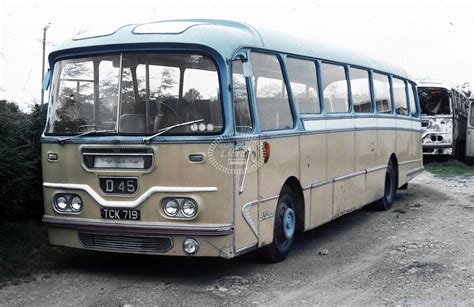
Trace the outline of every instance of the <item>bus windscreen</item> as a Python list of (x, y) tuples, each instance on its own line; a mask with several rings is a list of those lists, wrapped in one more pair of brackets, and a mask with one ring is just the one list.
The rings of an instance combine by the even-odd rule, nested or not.
[(449, 95), (447, 90), (439, 88), (419, 87), (418, 88), (421, 110), (423, 115), (427, 115), (431, 116), (436, 115), (448, 115), (452, 112), (450, 110)]
[(216, 134), (222, 131), (223, 121), (218, 73), (214, 62), (204, 55), (179, 53), (172, 54), (158, 53), (125, 53), (116, 55), (91, 57), (58, 61), (54, 67), (52, 106), (49, 114), (47, 134), (54, 135), (76, 135), (94, 131), (106, 131), (117, 134), (132, 135), (152, 135), (171, 126), (194, 121), (198, 121), (194, 124), (180, 126), (165, 132), (169, 135), (193, 135)]

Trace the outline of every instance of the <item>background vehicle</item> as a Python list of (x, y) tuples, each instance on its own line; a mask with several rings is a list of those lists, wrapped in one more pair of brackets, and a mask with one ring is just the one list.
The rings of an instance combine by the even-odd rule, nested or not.
[(183, 20), (124, 26), (113, 33), (92, 37), (75, 37), (49, 56), (53, 73), (48, 124), (42, 140), (45, 208), (44, 222), (49, 226), (49, 237), (52, 244), (106, 251), (176, 255), (212, 256), (230, 258), (261, 247), (270, 261), (282, 261), (288, 254), (296, 234), (315, 227), (377, 200), (379, 210), (390, 210), (397, 188), (406, 188), (407, 182), (423, 170), (421, 146), (421, 124), (415, 84), (402, 68), (316, 43), (299, 41), (297, 49), (293, 40), (240, 23), (215, 20)]
[(474, 93), (472, 93), (470, 97), (469, 105), (468, 122), (467, 128), (466, 145), (466, 157), (470, 159), (474, 159)]
[(468, 99), (462, 91), (442, 82), (427, 80), (418, 82), (418, 91), (422, 115), (422, 127), (424, 132), (422, 136), (423, 150), (423, 155), (451, 155), (463, 159), (466, 148), (466, 134), (468, 106)]

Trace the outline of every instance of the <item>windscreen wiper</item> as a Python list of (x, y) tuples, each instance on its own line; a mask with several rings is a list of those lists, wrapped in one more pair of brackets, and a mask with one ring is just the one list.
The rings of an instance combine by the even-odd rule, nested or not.
[(203, 122), (204, 120), (205, 119), (200, 119), (198, 120), (190, 121), (177, 124), (160, 129), (159, 129), (157, 133), (151, 136), (145, 137), (143, 139), (143, 143), (148, 144), (149, 144), (152, 139), (160, 135), (176, 128), (184, 126), (189, 125), (196, 123)]
[(116, 132), (116, 130), (100, 130), (92, 129), (92, 130), (76, 135), (68, 137), (59, 138), (58, 141), (61, 145), (65, 144), (66, 141), (72, 139), (82, 137), (88, 135), (94, 134), (109, 133)]

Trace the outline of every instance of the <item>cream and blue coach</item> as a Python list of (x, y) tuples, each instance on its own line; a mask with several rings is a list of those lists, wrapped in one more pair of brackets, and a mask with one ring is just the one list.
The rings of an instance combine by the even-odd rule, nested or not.
[(166, 255), (209, 256), (230, 258), (262, 247), (265, 255), (270, 261), (281, 261), (287, 256), (296, 234), (313, 228), (374, 201), (381, 210), (390, 209), (397, 189), (406, 188), (408, 181), (423, 170), (421, 146), (420, 114), (415, 85), (402, 68), (319, 43), (306, 42), (261, 30), (242, 23), (216, 20), (177, 20), (172, 21), (127, 25), (109, 33), (91, 35), (83, 33), (66, 42), (50, 54), (50, 100), (47, 124), (42, 140), (45, 214), (43, 220), (47, 225), (51, 244), (92, 250)]

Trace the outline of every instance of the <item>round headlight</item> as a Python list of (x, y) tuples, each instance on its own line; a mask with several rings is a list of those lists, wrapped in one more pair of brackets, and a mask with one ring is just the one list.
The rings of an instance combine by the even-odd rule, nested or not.
[(56, 204), (57, 208), (62, 210), (66, 208), (67, 206), (67, 199), (65, 197), (61, 196), (56, 199)]
[(76, 196), (74, 196), (71, 201), (71, 207), (73, 211), (77, 212), (81, 210), (82, 208), (82, 201), (80, 197)]
[(188, 238), (183, 241), (183, 250), (184, 250), (186, 254), (191, 255), (195, 254), (198, 250), (199, 249), (199, 245), (197, 241), (191, 238)]
[(176, 216), (179, 210), (179, 206), (177, 202), (174, 200), (169, 199), (171, 200), (167, 200), (164, 206), (164, 212), (169, 216)]
[(181, 209), (182, 214), (186, 217), (192, 217), (196, 215), (197, 211), (197, 207), (195, 203), (189, 200), (185, 200), (182, 204)]

